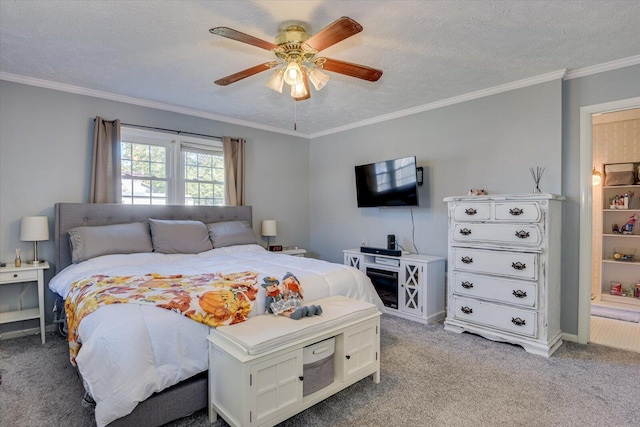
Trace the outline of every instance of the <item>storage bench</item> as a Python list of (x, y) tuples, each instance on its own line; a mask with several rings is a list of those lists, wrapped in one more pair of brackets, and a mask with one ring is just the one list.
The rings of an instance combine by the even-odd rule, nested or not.
[[(212, 329), (209, 338), (209, 417), (212, 424), (220, 414), (230, 426), (270, 426), (279, 423), (364, 378), (372, 374), (375, 384), (380, 382), (380, 341), (379, 320), (381, 314), (375, 305), (341, 296), (333, 296), (311, 302), (322, 307), (324, 314), (295, 320), (283, 316), (265, 315), (253, 317), (239, 324)], [(323, 378), (332, 373), (334, 378)], [(311, 356), (315, 350), (319, 357)]]

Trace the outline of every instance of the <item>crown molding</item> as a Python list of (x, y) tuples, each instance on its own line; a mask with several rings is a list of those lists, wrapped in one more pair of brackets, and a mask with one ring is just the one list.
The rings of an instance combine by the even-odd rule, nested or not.
[(565, 80), (567, 80), (586, 76), (613, 70), (630, 66), (640, 64), (640, 55), (636, 55), (638, 56), (634, 56), (597, 65), (569, 71), (565, 77)]
[(402, 110), (389, 114), (358, 122), (309, 135), (311, 139), (348, 130), (394, 119), (444, 107), (476, 99), (501, 93), (559, 79), (563, 79), (566, 74), (567, 69), (563, 69), (557, 71), (489, 88), (450, 98), (424, 105)]
[(40, 87), (82, 95), (140, 106), (213, 120), (236, 125), (305, 138), (310, 136), (298, 132), (228, 117), (193, 109), (137, 98), (66, 84), (2, 72), (0, 72), (0, 80), (4, 80), (22, 84)]

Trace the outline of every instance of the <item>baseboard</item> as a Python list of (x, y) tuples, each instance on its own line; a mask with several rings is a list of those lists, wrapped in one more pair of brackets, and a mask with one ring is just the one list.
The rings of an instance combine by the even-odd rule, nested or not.
[(564, 341), (573, 342), (578, 342), (578, 336), (575, 334), (570, 334), (562, 332), (562, 338)]
[[(40, 327), (35, 328), (31, 328), (19, 330), (14, 331), (0, 332), (0, 340), (16, 338), (33, 335), (40, 335)], [(45, 333), (57, 332), (57, 329), (55, 324), (45, 326)]]

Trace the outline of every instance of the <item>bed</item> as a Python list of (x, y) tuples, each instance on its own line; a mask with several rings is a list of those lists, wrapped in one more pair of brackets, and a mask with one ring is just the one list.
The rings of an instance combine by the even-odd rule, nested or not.
[[(227, 274), (248, 271), (257, 273), (258, 283), (268, 276), (279, 278), (293, 272), (304, 289), (304, 304), (332, 295), (341, 295), (373, 303), (383, 312), (383, 305), (367, 276), (355, 268), (309, 258), (293, 257), (267, 251), (259, 245), (251, 228), (252, 207), (154, 206), (60, 203), (55, 206), (55, 260), (56, 274), (48, 286), (64, 299), (68, 297), (73, 283), (94, 275), (113, 277), (148, 274), (197, 276), (206, 273)], [(96, 402), (95, 413), (97, 426), (161, 425), (207, 407), (207, 339), (210, 327), (163, 308), (134, 304), (112, 304), (100, 307), (83, 319), (76, 331), (81, 345), (75, 360), (86, 390)], [(249, 316), (263, 315), (265, 296), (263, 287), (259, 287)], [(208, 243), (201, 239), (201, 224), (207, 231)], [(143, 241), (146, 226), (150, 241)]]

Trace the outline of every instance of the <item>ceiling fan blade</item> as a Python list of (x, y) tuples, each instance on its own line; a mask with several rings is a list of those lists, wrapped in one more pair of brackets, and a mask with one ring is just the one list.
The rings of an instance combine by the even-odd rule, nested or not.
[(225, 37), (255, 46), (263, 49), (271, 51), (277, 47), (277, 45), (244, 33), (232, 29), (227, 27), (217, 27), (209, 29), (210, 33), (221, 36)]
[(250, 68), (236, 73), (231, 75), (227, 76), (215, 81), (214, 83), (221, 86), (225, 86), (256, 74), (270, 69), (277, 65), (279, 63), (276, 61), (271, 61)]
[(315, 64), (324, 70), (338, 73), (374, 82), (378, 80), (382, 76), (383, 71), (369, 67), (344, 61), (326, 58), (318, 58)]
[(319, 51), (323, 50), (349, 37), (362, 31), (363, 27), (358, 23), (352, 19), (347, 17), (342, 17), (327, 26), (307, 40), (306, 44)]
[(309, 83), (306, 72), (301, 73), (303, 77), (303, 81), (306, 91), (306, 95), (305, 95), (301, 97), (294, 98), (295, 101), (302, 101), (310, 98), (311, 94)]

